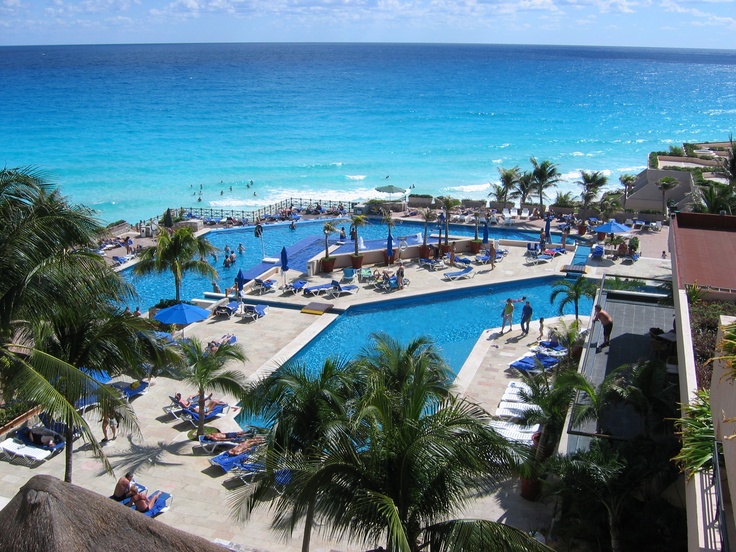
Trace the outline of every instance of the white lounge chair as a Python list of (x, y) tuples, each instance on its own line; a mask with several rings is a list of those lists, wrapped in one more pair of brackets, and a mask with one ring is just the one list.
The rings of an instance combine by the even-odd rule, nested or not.
[(523, 417), (528, 410), (538, 410), (541, 408), (537, 405), (525, 403), (516, 403), (505, 401), (501, 401), (494, 415), (496, 418), (507, 419), (519, 419)]
[(473, 278), (475, 274), (474, 270), (472, 266), (467, 266), (460, 271), (448, 272), (444, 273), (445, 278), (451, 281), (468, 278)]
[(43, 462), (52, 455), (52, 451), (40, 448), (29, 446), (17, 441), (13, 438), (9, 438), (2, 442), (0, 446), (7, 460), (11, 462), (16, 459), (30, 466), (34, 464)]

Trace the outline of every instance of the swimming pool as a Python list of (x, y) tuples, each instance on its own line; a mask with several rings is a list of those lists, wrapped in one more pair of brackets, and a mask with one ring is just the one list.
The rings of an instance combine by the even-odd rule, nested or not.
[[(227, 245), (237, 253), (236, 263), (227, 269), (222, 266), (223, 253), (218, 253), (218, 262), (208, 260), (218, 271), (217, 283), (223, 291), (232, 284), (239, 269), (247, 270), (261, 263), (263, 257), (279, 257), (282, 247), (289, 249), (289, 267), (306, 273), (308, 260), (324, 251), (324, 239), (322, 228), (325, 220), (300, 222), (293, 231), (287, 223), (264, 225), (263, 242), (254, 236), (254, 227), (214, 230), (207, 234), (207, 239), (222, 252)], [(162, 299), (173, 298), (175, 294), (173, 277), (170, 273), (148, 275), (144, 277), (135, 277), (130, 268), (120, 272), (136, 289), (140, 298), (139, 303), (130, 305), (133, 310), (138, 305), (144, 311)], [(185, 300), (201, 297), (205, 291), (212, 291), (211, 279), (188, 272), (183, 278), (181, 296)], [(377, 247), (384, 245), (388, 234), (386, 224), (371, 223), (359, 229), (359, 235), (370, 247), (372, 242)], [(490, 227), (489, 238), (534, 241), (538, 240), (538, 232), (517, 230), (505, 227)], [(424, 231), (424, 224), (419, 221), (398, 221), (391, 233), (397, 241), (400, 236), (415, 235)], [(474, 226), (450, 224), (450, 235), (468, 237), (474, 237)], [(349, 229), (349, 219), (332, 220), (337, 228)], [(429, 224), (429, 232), (438, 233), (437, 223)], [(299, 250), (292, 253), (290, 248), (299, 242)], [(331, 243), (338, 242), (338, 234), (332, 236)], [(237, 251), (240, 244), (246, 249), (242, 254)], [(348, 240), (345, 247), (351, 248), (353, 243)]]
[[(317, 369), (321, 367), (328, 356), (354, 357), (369, 341), (370, 334), (380, 329), (404, 344), (417, 337), (427, 335), (435, 341), (454, 373), (458, 373), (484, 329), (501, 326), (501, 311), (507, 298), (517, 299), (526, 296), (534, 310), (530, 327), (530, 335), (537, 335), (540, 317), (549, 318), (559, 315), (560, 296), (554, 304), (549, 302), (553, 283), (561, 279), (555, 275), (519, 281), (483, 286), (469, 290), (460, 290), (378, 302), (367, 305), (351, 307), (297, 353), (293, 358)], [(517, 302), (514, 314), (514, 331), (518, 336), (522, 304)], [(591, 299), (582, 299), (580, 303), (580, 312), (586, 314), (591, 311), (593, 303)], [(565, 310), (565, 314), (574, 314), (573, 305)]]

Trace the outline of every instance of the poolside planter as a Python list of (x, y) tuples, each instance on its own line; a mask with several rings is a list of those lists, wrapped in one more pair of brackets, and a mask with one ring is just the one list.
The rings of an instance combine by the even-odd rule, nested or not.
[(444, 243), (440, 245), (440, 249), (441, 253), (446, 254), (444, 253), (449, 253), (452, 247), (452, 244), (444, 244)]
[(521, 496), (526, 500), (532, 501), (536, 501), (541, 494), (542, 488), (542, 484), (541, 480), (537, 478), (533, 479), (524, 478), (520, 478), (521, 490)]
[(423, 245), (419, 247), (419, 257), (422, 258), (428, 258), (430, 254), (431, 250), (430, 246), (426, 244), (426, 246)]
[(357, 256), (353, 254), (354, 255), (350, 255), (351, 264), (353, 269), (358, 269), (362, 268), (364, 259), (364, 255), (357, 255)]
[(386, 265), (391, 265), (394, 261), (396, 256), (395, 253), (393, 255), (389, 256), (388, 257), (387, 252), (385, 249), (383, 253), (384, 255), (384, 261)]
[(471, 240), (470, 243), (470, 249), (473, 254), (477, 255), (480, 251), (483, 245), (481, 240)]
[(334, 270), (335, 264), (337, 259), (334, 257), (326, 257), (321, 260), (321, 270), (326, 273), (330, 273)]

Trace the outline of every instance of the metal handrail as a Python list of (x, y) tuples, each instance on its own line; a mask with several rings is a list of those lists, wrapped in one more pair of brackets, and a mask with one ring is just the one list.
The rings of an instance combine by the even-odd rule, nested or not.
[(720, 462), (719, 441), (714, 441), (714, 446), (712, 462), (713, 483), (716, 490), (716, 509), (718, 529), (721, 540), (721, 550), (724, 552), (730, 551), (728, 536), (726, 513), (722, 483)]

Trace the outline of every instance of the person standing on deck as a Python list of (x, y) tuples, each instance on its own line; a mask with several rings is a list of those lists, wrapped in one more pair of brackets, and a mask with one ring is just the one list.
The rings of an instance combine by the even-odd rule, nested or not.
[(526, 301), (522, 309), (521, 324), (521, 329), (524, 335), (528, 335), (529, 331), (530, 322), (532, 317), (533, 311), (529, 301)]
[(601, 305), (595, 305), (594, 310), (595, 310), (595, 314), (593, 318), (593, 324), (599, 320), (603, 329), (603, 342), (596, 348), (596, 352), (600, 352), (605, 347), (610, 346), (610, 337), (612, 332), (613, 322), (612, 316), (606, 311), (602, 309)]

